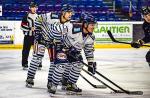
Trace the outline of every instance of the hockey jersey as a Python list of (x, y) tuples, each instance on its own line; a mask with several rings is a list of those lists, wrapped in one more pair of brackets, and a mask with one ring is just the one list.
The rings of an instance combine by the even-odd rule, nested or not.
[(32, 31), (31, 30), (32, 27), (34, 27), (34, 22), (37, 16), (37, 14), (35, 14), (27, 13), (23, 18), (21, 24), (21, 30), (23, 30), (24, 35), (34, 36), (34, 32)]
[(51, 41), (51, 39), (53, 39), (60, 40), (63, 33), (64, 34), (66, 33), (69, 32), (69, 28), (71, 24), (70, 23), (69, 21), (64, 23), (65, 24), (60, 23), (59, 15), (58, 15), (54, 13), (45, 13), (47, 14), (42, 14), (37, 17), (35, 21), (36, 32), (41, 33), (44, 39), (44, 40)]
[(66, 45), (70, 45), (70, 47), (74, 47), (77, 51), (81, 51), (83, 48), (87, 61), (90, 62), (94, 62), (94, 45), (95, 37), (93, 33), (90, 33), (86, 34), (83, 32), (82, 31), (82, 25), (78, 23), (73, 23), (73, 27), (72, 32), (71, 34), (70, 32), (66, 34), (68, 36), (63, 36), (64, 42)]
[(53, 40), (58, 41), (60, 41), (64, 43), (68, 48), (70, 47), (74, 47), (76, 50), (81, 51), (83, 49), (84, 49), (87, 60), (92, 62), (93, 61), (94, 41), (95, 38), (93, 34), (89, 34), (83, 37), (82, 28), (81, 24), (76, 23), (72, 22), (69, 21), (62, 24), (60, 21), (59, 15), (58, 15), (54, 13), (48, 13), (46, 14), (42, 14), (37, 17), (35, 21), (35, 23), (36, 31), (43, 35), (44, 40), (49, 41)]

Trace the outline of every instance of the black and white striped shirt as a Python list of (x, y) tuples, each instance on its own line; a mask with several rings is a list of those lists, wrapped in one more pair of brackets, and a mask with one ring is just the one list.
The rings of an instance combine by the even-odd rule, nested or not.
[(27, 13), (23, 18), (21, 24), (21, 30), (23, 30), (24, 35), (33, 36), (34, 36), (34, 32), (30, 29), (33, 27), (34, 27), (34, 22), (37, 16), (37, 14), (35, 14)]
[(71, 30), (68, 29), (73, 25), (69, 22), (69, 21), (62, 24), (60, 21), (59, 16), (53, 13), (45, 13), (47, 14), (42, 14), (38, 16), (37, 17), (35, 21), (35, 26), (36, 32), (40, 33), (44, 39), (44, 40), (49, 41), (53, 40), (54, 39), (58, 41), (58, 40), (60, 41), (62, 40), (62, 36), (67, 33), (71, 31)]
[(82, 33), (82, 29), (80, 25), (69, 22), (69, 21), (63, 24), (61, 23), (60, 22), (59, 16), (55, 14), (51, 13), (46, 13), (48, 14), (42, 14), (38, 16), (37, 17), (35, 21), (35, 25), (36, 31), (37, 32), (43, 35), (44, 40), (48, 41), (57, 40), (55, 41), (60, 41), (66, 45), (68, 47), (73, 47), (80, 51), (83, 49), (84, 49), (85, 55), (88, 61), (88, 62), (92, 62), (94, 59), (94, 53), (93, 55), (94, 49), (94, 42), (95, 38), (93, 34), (91, 35), (87, 35), (84, 39)]

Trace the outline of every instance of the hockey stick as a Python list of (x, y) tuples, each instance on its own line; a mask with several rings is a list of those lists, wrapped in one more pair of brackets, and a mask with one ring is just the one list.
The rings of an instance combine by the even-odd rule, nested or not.
[(86, 78), (81, 74), (80, 75), (81, 77), (93, 87), (96, 88), (104, 89), (107, 88), (106, 86), (102, 85), (96, 85), (92, 83)]
[[(121, 90), (116, 90), (105, 83), (89, 72), (84, 69), (81, 69), (84, 71), (100, 82), (112, 90), (116, 93), (124, 93), (134, 95), (143, 95), (143, 92), (141, 91), (130, 91), (126, 90), (119, 86), (115, 83), (103, 75), (97, 71), (96, 70), (96, 74), (97, 74), (102, 77), (109, 82), (119, 89)], [(88, 65), (81, 60), (77, 60), (79, 61), (83, 64), (88, 67), (90, 65)], [(74, 59), (76, 60), (78, 59), (73, 56), (74, 55), (69, 55)]]
[(91, 76), (95, 79), (103, 84), (107, 87), (114, 91), (114, 92), (118, 92), (120, 91), (116, 90), (105, 83), (95, 76), (91, 73), (84, 69), (82, 69), (83, 71)]
[[(131, 43), (127, 42), (121, 42), (115, 39), (111, 32), (111, 31), (108, 30), (107, 32), (112, 41), (117, 43), (130, 44), (131, 46)], [(150, 47), (150, 45), (141, 45), (143, 46)]]
[[(128, 91), (128, 90), (123, 89), (123, 88), (117, 85), (118, 85), (97, 71), (95, 72), (102, 77), (112, 84), (118, 88), (119, 88), (120, 90), (116, 90), (109, 86), (108, 85), (101, 81), (102, 84), (103, 84), (115, 92), (115, 93), (126, 93), (126, 94), (131, 94), (131, 95), (143, 95), (143, 92), (142, 91)], [(84, 65), (88, 67), (88, 65), (87, 64), (80, 60), (81, 63), (83, 63)], [(83, 69), (85, 72), (86, 70)], [(90, 73), (92, 75), (91, 73)], [(87, 71), (88, 72), (88, 71)], [(120, 91), (121, 90), (121, 91)]]

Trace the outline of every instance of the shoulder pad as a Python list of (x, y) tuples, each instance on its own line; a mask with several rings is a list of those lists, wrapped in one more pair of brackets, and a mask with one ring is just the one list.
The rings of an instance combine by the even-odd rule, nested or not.
[(81, 32), (82, 32), (82, 27), (80, 23), (73, 23), (73, 27), (72, 32), (74, 34)]
[(51, 13), (51, 19), (58, 19), (59, 17), (59, 15), (55, 13)]

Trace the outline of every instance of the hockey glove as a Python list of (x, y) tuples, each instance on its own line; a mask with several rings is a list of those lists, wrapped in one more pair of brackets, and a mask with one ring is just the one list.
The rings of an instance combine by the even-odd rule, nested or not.
[(150, 65), (150, 50), (149, 50), (146, 55), (145, 58), (146, 56), (146, 60)]
[(135, 48), (139, 48), (144, 44), (143, 40), (139, 40), (136, 42), (131, 43), (131, 47)]
[(93, 74), (95, 74), (96, 70), (96, 66), (97, 66), (96, 62), (88, 62), (89, 67), (88, 65), (88, 71), (92, 73)]

